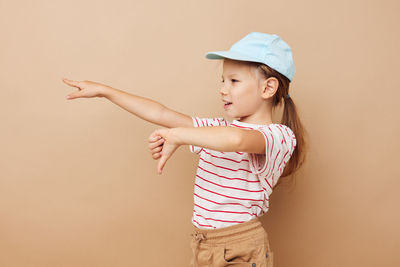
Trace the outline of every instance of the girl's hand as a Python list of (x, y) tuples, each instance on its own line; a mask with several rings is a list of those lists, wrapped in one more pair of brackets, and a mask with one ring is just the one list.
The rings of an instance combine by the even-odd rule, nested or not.
[(161, 156), (161, 155), (160, 151), (162, 150), (164, 141), (165, 141), (161, 136), (157, 136), (153, 138), (149, 138), (149, 144), (148, 146), (150, 151), (152, 155), (152, 158), (155, 159), (155, 160), (160, 158)]
[(67, 94), (67, 99), (84, 98), (97, 97), (101, 97), (105, 94), (103, 93), (111, 87), (108, 86), (103, 84), (90, 81), (77, 81), (69, 80), (63, 77), (62, 81), (68, 85), (74, 87), (78, 88), (79, 91), (77, 91), (68, 95)]
[(150, 142), (149, 147), (151, 149), (154, 159), (159, 159), (157, 168), (158, 174), (162, 174), (162, 171), (166, 162), (172, 155), (181, 144), (178, 138), (174, 135), (173, 128), (163, 128), (154, 131), (149, 137), (148, 141)]

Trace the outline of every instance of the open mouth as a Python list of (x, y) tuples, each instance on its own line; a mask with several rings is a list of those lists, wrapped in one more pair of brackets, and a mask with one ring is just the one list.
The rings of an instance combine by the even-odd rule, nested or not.
[(229, 107), (232, 103), (233, 102), (228, 102), (224, 104), (225, 109), (226, 108)]

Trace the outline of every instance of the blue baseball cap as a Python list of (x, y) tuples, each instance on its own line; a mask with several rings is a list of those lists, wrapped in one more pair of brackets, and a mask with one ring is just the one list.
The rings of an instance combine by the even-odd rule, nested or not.
[(251, 32), (234, 44), (232, 46), (229, 51), (218, 51), (206, 53), (205, 57), (208, 59), (218, 59), (229, 58), (229, 59), (262, 63), (272, 68), (288, 78), (291, 82), (296, 70), (293, 60), (292, 53), (290, 46), (277, 35), (258, 32)]

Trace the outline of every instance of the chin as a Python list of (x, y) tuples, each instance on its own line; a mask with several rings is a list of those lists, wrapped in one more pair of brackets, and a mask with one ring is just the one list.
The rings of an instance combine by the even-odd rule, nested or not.
[(234, 120), (238, 120), (238, 121), (242, 118), (238, 117), (234, 117), (230, 116), (230, 118), (232, 118)]

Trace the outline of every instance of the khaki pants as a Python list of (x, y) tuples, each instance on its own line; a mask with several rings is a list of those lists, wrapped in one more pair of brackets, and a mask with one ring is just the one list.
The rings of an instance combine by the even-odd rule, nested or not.
[(258, 217), (250, 221), (223, 228), (215, 229), (199, 229), (193, 225), (193, 230), (191, 243), (191, 247), (193, 252), (190, 264), (190, 267), (222, 267), (226, 266), (239, 267), (273, 267), (273, 252), (271, 251), (267, 233), (263, 227)]

